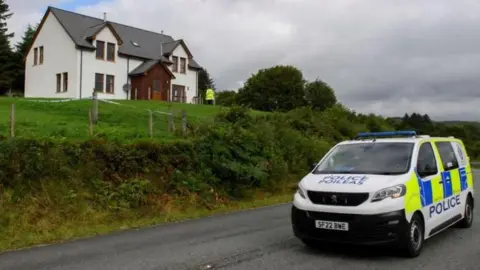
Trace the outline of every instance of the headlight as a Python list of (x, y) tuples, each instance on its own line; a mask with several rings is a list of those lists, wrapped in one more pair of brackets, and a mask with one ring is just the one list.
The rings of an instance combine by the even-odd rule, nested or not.
[(402, 185), (399, 185), (383, 189), (376, 192), (373, 196), (371, 201), (373, 202), (380, 201), (387, 198), (393, 198), (391, 199), (398, 198), (404, 196), (406, 192), (406, 188), (405, 185), (401, 184)]
[(300, 185), (297, 185), (297, 191), (296, 191), (302, 198), (306, 199), (306, 193), (303, 188), (300, 187)]

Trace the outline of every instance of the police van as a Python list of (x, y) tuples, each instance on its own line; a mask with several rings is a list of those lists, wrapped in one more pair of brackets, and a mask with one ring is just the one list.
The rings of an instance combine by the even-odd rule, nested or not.
[(454, 225), (463, 228), (468, 228), (472, 225), (474, 202), (474, 191), (472, 171), (465, 147), (461, 140), (453, 137), (431, 137), (418, 134), (414, 131), (394, 131), (386, 132), (359, 133), (353, 140), (337, 143), (299, 183), (292, 202), (291, 219), (294, 234), (308, 246), (316, 246), (322, 243), (330, 242), (373, 245), (380, 244), (390, 244), (401, 249), (407, 257), (416, 257), (420, 254), (425, 240)]

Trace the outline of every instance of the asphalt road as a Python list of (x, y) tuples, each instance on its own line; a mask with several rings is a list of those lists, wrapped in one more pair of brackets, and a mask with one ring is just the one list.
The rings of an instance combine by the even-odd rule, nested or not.
[[(286, 204), (228, 215), (207, 218), (176, 224), (170, 224), (144, 229), (118, 233), (56, 245), (35, 248), (0, 254), (0, 269), (17, 270), (48, 269), (52, 270), (67, 269), (110, 270), (136, 269), (134, 270), (186, 269), (350, 269), (480, 269), (480, 215), (475, 211), (474, 225), (468, 230), (452, 228), (426, 242), (421, 256), (414, 259), (406, 259), (396, 255), (394, 251), (376, 248), (371, 250), (348, 247), (339, 247), (320, 250), (310, 250), (292, 235), (289, 217), (290, 204)], [(480, 171), (476, 170), (476, 176), (479, 180)]]

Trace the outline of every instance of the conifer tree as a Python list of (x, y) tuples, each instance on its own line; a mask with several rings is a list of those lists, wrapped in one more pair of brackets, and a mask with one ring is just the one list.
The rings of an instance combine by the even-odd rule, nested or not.
[(10, 12), (8, 4), (6, 4), (5, 0), (0, 0), (0, 94), (4, 94), (9, 91), (12, 85), (13, 77), (15, 72), (15, 68), (12, 49), (10, 45), (10, 39), (15, 35), (12, 33), (8, 33), (7, 20), (14, 14)]

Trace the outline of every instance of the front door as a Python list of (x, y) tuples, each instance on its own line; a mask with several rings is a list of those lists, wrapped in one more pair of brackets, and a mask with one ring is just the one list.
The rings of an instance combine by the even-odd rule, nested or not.
[(421, 143), (418, 153), (418, 158), (416, 167), (419, 181), (421, 200), (424, 215), (426, 223), (426, 233), (429, 233), (429, 230), (438, 226), (444, 221), (444, 215), (436, 209), (436, 205), (440, 203), (441, 204), (444, 198), (444, 194), (443, 185), (441, 181), (442, 175), (440, 160), (437, 156), (431, 143), (426, 141)]
[(152, 97), (151, 95), (152, 100), (162, 100), (161, 90), (160, 85), (160, 81), (158, 80), (153, 80), (153, 84), (151, 90), (152, 88)]

